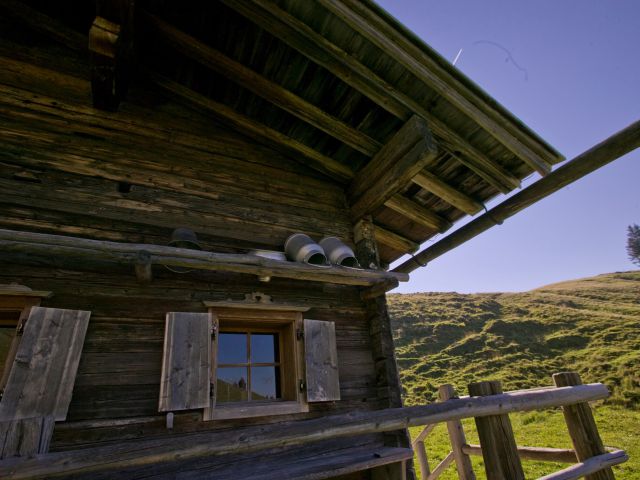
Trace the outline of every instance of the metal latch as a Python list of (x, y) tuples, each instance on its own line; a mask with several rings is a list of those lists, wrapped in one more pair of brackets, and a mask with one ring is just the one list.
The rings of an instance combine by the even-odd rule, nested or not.
[(304, 338), (304, 330), (301, 328), (299, 328), (296, 332), (296, 338), (299, 340), (303, 340)]
[(304, 380), (300, 379), (299, 382), (299, 390), (300, 392), (304, 392), (306, 389), (306, 384)]

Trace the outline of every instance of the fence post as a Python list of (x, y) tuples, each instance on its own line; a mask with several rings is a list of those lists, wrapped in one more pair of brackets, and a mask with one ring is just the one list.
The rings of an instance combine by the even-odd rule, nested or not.
[[(587, 402), (562, 407), (565, 420), (577, 457), (580, 462), (584, 461), (592, 457), (606, 453), (600, 436), (590, 407)], [(560, 387), (580, 385), (582, 384), (579, 374), (575, 372), (563, 372), (552, 375), (555, 386)], [(595, 473), (585, 476), (586, 480), (615, 480), (612, 469), (609, 467)]]
[[(479, 436), (487, 477), (492, 480), (524, 480), (524, 474), (518, 453), (515, 439), (508, 414), (482, 417), (476, 417), (475, 421)], [(468, 388), (471, 396), (488, 396), (503, 393), (501, 383), (497, 381), (487, 381), (469, 384)]]
[[(475, 473), (474, 473), (469, 455), (463, 452), (462, 448), (467, 444), (462, 424), (460, 420), (446, 422), (450, 441), (458, 474), (459, 480), (476, 480)], [(452, 385), (446, 384), (439, 387), (438, 393), (439, 400), (443, 402), (452, 398), (458, 397)]]

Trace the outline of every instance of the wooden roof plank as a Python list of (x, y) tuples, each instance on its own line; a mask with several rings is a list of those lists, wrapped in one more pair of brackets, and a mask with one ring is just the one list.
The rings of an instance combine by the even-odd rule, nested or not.
[(142, 10), (143, 19), (165, 37), (176, 48), (181, 52), (204, 66), (223, 75), (230, 80), (238, 84), (271, 103), (366, 155), (373, 156), (382, 147), (381, 143), (339, 119), (329, 114), (278, 84), (269, 80), (256, 72), (176, 28), (158, 17)]
[(472, 216), (483, 209), (483, 205), (462, 192), (451, 186), (432, 173), (425, 170), (423, 170), (415, 176), (412, 181), (424, 189), (430, 192), (460, 210)]
[(375, 229), (374, 233), (377, 242), (381, 243), (397, 251), (405, 253), (415, 253), (419, 248), (419, 244), (402, 236), (397, 234), (378, 225), (375, 225)]
[(177, 97), (191, 105), (214, 116), (224, 123), (244, 134), (263, 142), (274, 144), (302, 155), (307, 161), (300, 159), (302, 163), (343, 183), (352, 178), (354, 174), (350, 168), (333, 159), (326, 156), (297, 140), (237, 112), (231, 108), (196, 92), (174, 81), (153, 72), (148, 72), (149, 76), (154, 83), (172, 95)]
[(280, 8), (270, 0), (220, 0), (226, 5), (312, 60), (398, 118), (406, 121), (415, 113), (427, 120), (432, 131), (438, 138), (440, 144), (452, 153), (461, 152), (456, 158), (490, 184), (504, 194), (520, 186), (519, 180), (485, 155), (460, 135), (451, 129), (442, 121), (433, 115), (423, 106), (385, 81), (378, 75), (362, 64), (356, 59), (302, 22)]
[[(479, 125), (519, 158), (528, 164), (542, 175), (549, 173), (551, 169), (548, 159), (544, 158), (527, 145), (523, 135), (519, 135), (514, 131), (508, 131), (503, 124), (489, 115), (470, 100), (462, 93), (466, 88), (443, 70), (438, 64), (415, 45), (388, 25), (385, 21), (363, 5), (351, 0), (318, 0), (320, 4), (336, 16), (351, 28), (400, 63), (418, 78), (423, 81), (453, 105)], [(549, 160), (556, 161), (555, 157)]]
[(452, 225), (449, 221), (429, 209), (424, 207), (413, 201), (399, 194), (397, 194), (387, 200), (384, 205), (414, 221), (427, 227), (442, 232), (448, 229)]

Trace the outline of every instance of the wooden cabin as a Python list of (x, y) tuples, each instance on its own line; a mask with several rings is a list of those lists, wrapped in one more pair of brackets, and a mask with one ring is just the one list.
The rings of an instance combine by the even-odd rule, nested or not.
[[(384, 293), (409, 276), (388, 270), (390, 264), (463, 218), (480, 212), (488, 200), (518, 188), (522, 179), (536, 172), (545, 175), (563, 157), (371, 0), (215, 0), (209, 1), (115, 0), (81, 1), (0, 0), (0, 366), (3, 372), (0, 408), (0, 469), (8, 478), (229, 479), (412, 478), (411, 451), (406, 430), (297, 443), (289, 440), (267, 449), (251, 449), (257, 434), (282, 438), (297, 425), (316, 425), (305, 433), (310, 440), (322, 429), (322, 417), (399, 407), (403, 404)], [(355, 252), (360, 268), (267, 258), (255, 250), (283, 252), (286, 239), (299, 232), (316, 240), (336, 236)], [(220, 445), (218, 455), (203, 455), (206, 445)]]

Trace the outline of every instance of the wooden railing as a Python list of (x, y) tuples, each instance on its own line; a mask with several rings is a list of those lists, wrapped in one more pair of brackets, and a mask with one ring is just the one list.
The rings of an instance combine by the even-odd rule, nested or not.
[[(624, 451), (603, 446), (589, 404), (584, 399), (571, 404), (563, 404), (563, 411), (566, 424), (575, 449), (566, 449), (520, 446), (516, 444), (507, 411), (501, 414), (481, 417), (474, 416), (481, 445), (467, 445), (464, 429), (460, 419), (453, 419), (446, 422), (451, 446), (451, 450), (439, 464), (432, 469), (429, 464), (425, 441), (437, 423), (429, 423), (413, 441), (412, 445), (420, 466), (422, 480), (436, 480), (454, 461), (459, 480), (476, 480), (470, 459), (470, 455), (481, 455), (484, 459), (487, 477), (493, 480), (519, 480), (524, 479), (520, 458), (547, 462), (574, 463), (569, 467), (537, 479), (540, 480), (572, 480), (586, 476), (587, 480), (614, 480), (612, 466), (625, 462), (628, 458)], [(489, 398), (502, 394), (500, 382), (482, 382), (469, 385), (470, 395)], [(555, 387), (578, 386), (582, 384), (578, 373), (566, 372), (553, 375)], [(451, 385), (444, 385), (439, 388), (439, 399), (441, 403), (446, 403), (458, 398), (455, 391)], [(531, 390), (554, 392), (556, 387)]]
[[(583, 434), (586, 439), (594, 439), (590, 431), (574, 418), (574, 414), (586, 419), (584, 411), (575, 411), (576, 407), (589, 409), (585, 402), (608, 398), (608, 389), (600, 383), (584, 385), (568, 382), (566, 386), (557, 381), (556, 387), (455, 398), (453, 390), (444, 401), (422, 406), (395, 408), (373, 411), (359, 411), (279, 424), (251, 426), (227, 431), (222, 434), (218, 431), (199, 432), (174, 438), (170, 437), (149, 438), (139, 441), (44, 454), (33, 457), (17, 457), (0, 461), (0, 479), (28, 479), (65, 477), (96, 472), (116, 472), (122, 469), (220, 455), (248, 453), (272, 448), (295, 447), (304, 444), (340, 437), (347, 437), (402, 430), (409, 427), (429, 425), (446, 422), (452, 438), (458, 438), (448, 463), (455, 461), (459, 471), (467, 463), (470, 471), (464, 480), (475, 479), (469, 460), (474, 448), (467, 445), (459, 420), (466, 418), (494, 420), (509, 413), (564, 407), (571, 436)], [(602, 452), (584, 455), (583, 449), (575, 449), (581, 463), (544, 480), (565, 480), (575, 478), (590, 472), (607, 467), (627, 460), (625, 452)], [(481, 435), (481, 450), (484, 458), (494, 457), (503, 463), (503, 450), (483, 441)], [(507, 479), (518, 479), (522, 477), (491, 473), (490, 480)], [(518, 454), (507, 457), (509, 461), (519, 463)], [(437, 467), (431, 474), (440, 473), (449, 464)], [(502, 439), (502, 432), (492, 432), (493, 439)]]

